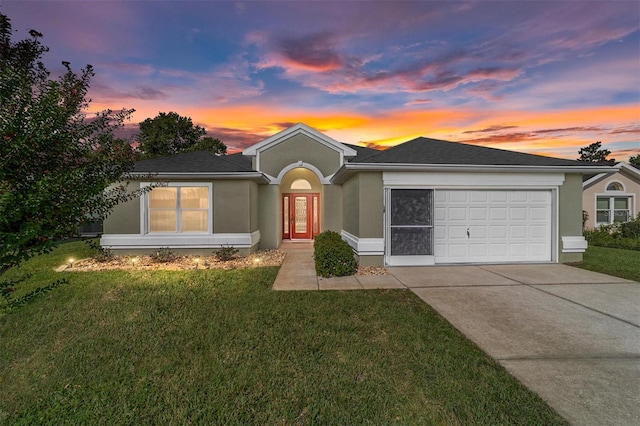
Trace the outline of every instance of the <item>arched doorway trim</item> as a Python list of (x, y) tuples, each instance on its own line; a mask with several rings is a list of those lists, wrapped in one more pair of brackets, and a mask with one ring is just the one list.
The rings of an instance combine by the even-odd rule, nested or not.
[(318, 168), (311, 164), (302, 161), (298, 161), (298, 162), (290, 164), (282, 169), (276, 178), (271, 181), (271, 184), (279, 185), (282, 181), (283, 177), (290, 171), (296, 168), (305, 168), (313, 172), (319, 179), (321, 184), (330, 184), (330, 180), (331, 176), (324, 177)]

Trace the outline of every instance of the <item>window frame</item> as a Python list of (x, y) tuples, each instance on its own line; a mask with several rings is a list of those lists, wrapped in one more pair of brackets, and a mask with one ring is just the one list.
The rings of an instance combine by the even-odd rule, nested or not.
[[(609, 191), (609, 193), (603, 194), (596, 194), (595, 203), (595, 217), (594, 219), (596, 227), (603, 225), (608, 225), (616, 223), (625, 223), (623, 222), (615, 222), (615, 211), (627, 211), (627, 219), (625, 222), (630, 220), (634, 216), (633, 203), (634, 202), (633, 198), (630, 194), (626, 194), (619, 191)], [(626, 199), (627, 203), (627, 209), (615, 209), (615, 199)], [(608, 221), (604, 222), (598, 220), (598, 212), (607, 212)], [(607, 200), (608, 204), (608, 209), (602, 209), (598, 208), (598, 200)]]
[[(208, 198), (207, 215), (207, 231), (186, 232), (182, 232), (181, 227), (181, 215), (182, 209), (180, 196), (177, 197), (176, 216), (176, 232), (150, 232), (150, 216), (151, 210), (149, 207), (149, 192), (146, 192), (141, 198), (141, 216), (140, 220), (141, 226), (141, 234), (158, 236), (167, 235), (179, 235), (183, 236), (196, 235), (205, 235), (212, 234), (213, 230), (213, 186), (211, 182), (169, 182), (160, 187), (178, 188), (207, 187)], [(153, 183), (147, 182), (141, 182), (141, 189)], [(199, 210), (189, 208), (185, 210)]]

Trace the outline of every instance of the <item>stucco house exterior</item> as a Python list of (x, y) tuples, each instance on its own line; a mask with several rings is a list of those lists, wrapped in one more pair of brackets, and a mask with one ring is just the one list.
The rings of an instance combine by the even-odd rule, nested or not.
[(418, 138), (383, 151), (341, 143), (300, 122), (236, 154), (219, 156), (202, 151), (137, 162), (135, 170), (141, 179), (129, 184), (132, 190), (148, 184), (152, 180), (163, 180), (167, 185), (153, 189), (141, 198), (119, 205), (105, 222), (101, 244), (114, 250), (147, 253), (158, 247), (169, 247), (175, 250), (210, 253), (223, 245), (231, 245), (245, 252), (278, 247), (283, 240), (309, 240), (324, 230), (335, 230), (352, 246), (361, 265), (416, 265), (523, 262), (567, 262), (580, 260), (587, 244), (582, 235), (582, 175), (612, 172), (612, 167), (424, 138)]
[(639, 213), (638, 202), (640, 198), (640, 170), (632, 165), (622, 162), (617, 164), (619, 170), (612, 172), (585, 176), (582, 199), (583, 209), (587, 215), (584, 228), (591, 229), (604, 225), (620, 222), (625, 222), (636, 217)]

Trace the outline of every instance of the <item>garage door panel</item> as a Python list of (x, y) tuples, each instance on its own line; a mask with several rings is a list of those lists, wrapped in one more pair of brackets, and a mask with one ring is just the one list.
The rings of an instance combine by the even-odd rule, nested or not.
[(486, 208), (480, 207), (470, 207), (469, 210), (469, 219), (472, 221), (486, 221), (487, 219), (487, 213)]
[(505, 207), (496, 207), (492, 208), (489, 208), (490, 212), (490, 220), (506, 220), (507, 218), (507, 208)]
[(467, 239), (467, 232), (466, 234), (467, 227), (465, 226), (455, 226), (453, 225), (448, 227), (448, 235), (447, 235), (449, 239)]
[[(533, 261), (551, 261), (551, 191), (467, 190), (436, 190), (434, 195), (436, 216), (435, 224), (435, 263), (504, 262)], [(467, 228), (471, 234), (467, 236)]]
[(509, 210), (509, 219), (512, 220), (526, 220), (527, 218), (527, 208), (525, 207), (511, 207)]
[(470, 245), (469, 243), (469, 256), (474, 257), (486, 257), (487, 255), (487, 245), (485, 244), (475, 244), (471, 243)]
[(533, 207), (529, 209), (530, 215), (530, 220), (535, 221), (541, 221), (546, 222), (548, 217), (549, 209), (544, 207), (538, 207), (540, 208)]
[(523, 239), (527, 238), (527, 226), (523, 225), (519, 226), (515, 225), (511, 225), (509, 228), (509, 238), (513, 240), (518, 239)]
[(507, 237), (507, 226), (503, 225), (494, 225), (490, 226), (490, 232), (489, 234), (490, 238), (495, 239), (503, 239)]
[(468, 199), (467, 198), (467, 192), (463, 191), (454, 191), (449, 193), (449, 202), (454, 203), (462, 203), (467, 204)]
[(467, 208), (465, 207), (453, 207), (448, 210), (448, 219), (452, 221), (466, 221), (467, 219)]

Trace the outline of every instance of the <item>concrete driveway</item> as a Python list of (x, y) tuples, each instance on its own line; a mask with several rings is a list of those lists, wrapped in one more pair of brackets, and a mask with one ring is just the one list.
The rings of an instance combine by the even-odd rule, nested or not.
[(537, 264), (533, 265), (503, 265), (420, 267), (402, 267), (388, 268), (390, 273), (436, 310), (530, 389), (536, 392), (560, 414), (575, 425), (640, 425), (640, 283), (557, 264)]

